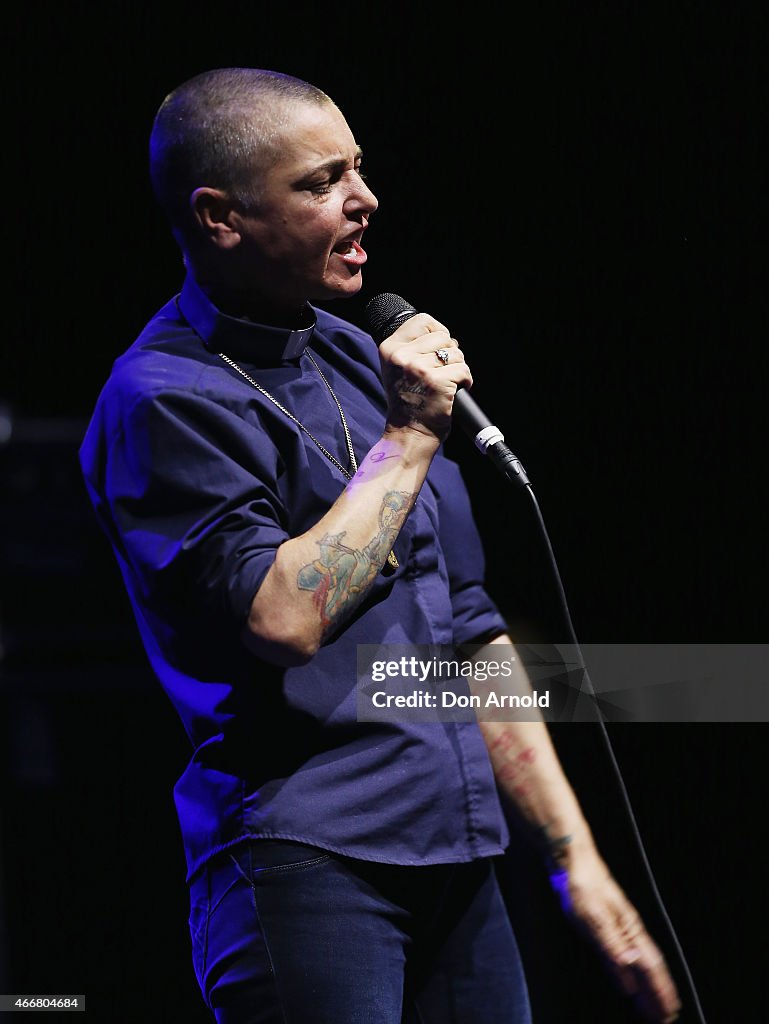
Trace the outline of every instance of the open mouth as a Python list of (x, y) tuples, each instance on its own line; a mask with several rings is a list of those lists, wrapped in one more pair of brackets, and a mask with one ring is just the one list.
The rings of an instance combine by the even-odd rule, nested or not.
[(339, 243), (334, 248), (335, 252), (340, 255), (352, 255), (356, 250), (356, 246), (360, 248), (359, 243), (353, 239), (346, 239)]
[(346, 262), (359, 266), (366, 262), (367, 254), (358, 241), (352, 239), (344, 242), (334, 248), (334, 252), (342, 258)]

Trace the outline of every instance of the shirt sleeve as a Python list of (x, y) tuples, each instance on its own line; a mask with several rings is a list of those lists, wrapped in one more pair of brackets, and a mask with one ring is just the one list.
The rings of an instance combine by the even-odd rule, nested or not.
[(133, 575), (139, 594), (156, 605), (221, 617), (237, 625), (245, 624), (253, 597), (274, 560), (278, 548), (288, 537), (285, 511), (276, 488), (281, 459), (275, 446), (257, 426), (245, 433), (242, 418), (222, 404), (193, 392), (165, 391), (138, 397), (122, 417), (120, 427), (104, 457), (102, 487), (115, 545)]
[(437, 500), (439, 515), (439, 538), (448, 570), (453, 617), (454, 643), (482, 642), (507, 631), (507, 625), (497, 606), (485, 589), (485, 559), (482, 543), (473, 517), (470, 498), (458, 465), (440, 453), (434, 458), (428, 478)]

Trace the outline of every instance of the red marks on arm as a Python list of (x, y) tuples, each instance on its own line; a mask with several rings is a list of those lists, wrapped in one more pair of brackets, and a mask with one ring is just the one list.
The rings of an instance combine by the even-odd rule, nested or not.
[[(536, 758), (536, 751), (532, 748), (526, 748), (517, 754), (514, 758), (507, 760), (498, 768), (496, 773), (497, 777), (500, 781), (510, 781), (517, 778), (526, 772), (529, 766), (535, 762)], [(512, 740), (510, 737), (506, 747), (510, 747)], [(495, 743), (501, 741), (502, 737), (499, 737)]]

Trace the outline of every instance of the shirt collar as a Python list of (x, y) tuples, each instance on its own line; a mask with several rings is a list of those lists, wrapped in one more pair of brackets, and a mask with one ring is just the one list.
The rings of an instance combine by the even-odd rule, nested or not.
[(306, 309), (313, 322), (309, 327), (294, 330), (265, 325), (224, 314), (209, 299), (192, 276), (188, 273), (178, 299), (178, 305), (184, 317), (199, 335), (209, 350), (239, 356), (252, 364), (267, 366), (298, 359), (309, 343), (316, 325), (316, 313), (308, 303)]

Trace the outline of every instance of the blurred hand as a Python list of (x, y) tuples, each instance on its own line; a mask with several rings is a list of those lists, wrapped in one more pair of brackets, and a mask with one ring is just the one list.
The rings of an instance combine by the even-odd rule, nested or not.
[(551, 875), (551, 881), (560, 898), (564, 909), (597, 948), (621, 990), (631, 998), (644, 1019), (661, 1024), (669, 1024), (677, 1019), (681, 1004), (676, 988), (661, 952), (648, 933), (639, 915), (597, 854), (589, 854), (572, 860), (568, 866), (555, 869)]

